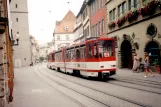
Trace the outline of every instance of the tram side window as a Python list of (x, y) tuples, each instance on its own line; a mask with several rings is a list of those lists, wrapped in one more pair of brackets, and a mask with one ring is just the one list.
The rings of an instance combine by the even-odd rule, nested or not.
[(114, 56), (114, 54), (113, 50), (114, 52), (113, 47), (113, 42), (111, 41), (107, 41), (103, 40), (105, 41), (100, 41), (99, 49), (100, 55), (99, 53), (100, 58), (103, 57), (109, 57)]
[(64, 59), (62, 57), (62, 52), (60, 52), (60, 60)]
[(70, 50), (67, 51), (68, 61), (70, 58), (70, 52), (69, 54)]
[(68, 60), (68, 52), (69, 51), (65, 50), (65, 59)]
[(55, 56), (56, 55), (52, 54), (52, 60), (55, 60)]
[(80, 48), (80, 58), (84, 59), (86, 56), (86, 51), (85, 46), (84, 46)]
[(80, 51), (77, 47), (76, 52), (76, 59), (79, 59), (80, 57)]
[(96, 42), (94, 44), (94, 57), (97, 58), (98, 58), (99, 54), (98, 53), (98, 48)]
[(90, 43), (86, 46), (88, 46), (87, 50), (88, 48), (88, 58), (92, 58), (93, 54), (92, 56), (92, 43)]
[(69, 50), (68, 55), (69, 55), (69, 59), (72, 59), (72, 55), (71, 57), (72, 52), (73, 51)]
[(57, 62), (57, 54), (55, 52), (55, 59)]
[(71, 56), (70, 54), (71, 58), (71, 59), (75, 59), (74, 50), (73, 48), (71, 51)]

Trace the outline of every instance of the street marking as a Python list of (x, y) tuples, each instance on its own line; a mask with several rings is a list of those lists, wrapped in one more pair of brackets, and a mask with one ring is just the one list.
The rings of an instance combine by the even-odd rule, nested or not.
[(38, 92), (36, 93), (41, 92), (43, 91), (40, 89), (33, 89), (32, 92)]

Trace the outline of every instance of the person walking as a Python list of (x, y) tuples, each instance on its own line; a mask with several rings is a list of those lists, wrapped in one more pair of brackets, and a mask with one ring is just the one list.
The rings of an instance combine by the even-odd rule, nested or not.
[(150, 68), (149, 58), (149, 54), (146, 52), (144, 52), (144, 63), (145, 73), (145, 77), (144, 75), (145, 79), (148, 75), (148, 71), (150, 71), (151, 75), (154, 76), (154, 75), (151, 69)]
[(137, 72), (138, 68), (140, 64), (139, 58), (138, 57), (136, 53), (133, 53), (133, 69), (132, 67), (133, 72)]

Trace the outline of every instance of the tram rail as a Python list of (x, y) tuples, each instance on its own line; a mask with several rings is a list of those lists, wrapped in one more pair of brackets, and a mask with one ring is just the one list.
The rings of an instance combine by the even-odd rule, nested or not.
[[(108, 96), (113, 97), (126, 102), (131, 103), (138, 106), (143, 107), (152, 107), (152, 106), (140, 103), (141, 102), (134, 101), (126, 98), (120, 97), (120, 96), (105, 92), (98, 90), (94, 88), (89, 87), (85, 85), (72, 81), (65, 78), (63, 78), (58, 75), (54, 75), (56, 74), (52, 75), (53, 76), (61, 79), (69, 82), (73, 84), (75, 84), (81, 86), (85, 88), (87, 88), (91, 90), (95, 91)], [(62, 84), (57, 81), (56, 81), (52, 78), (48, 76), (46, 76), (55, 82), (58, 82), (61, 86)], [(84, 94), (82, 93), (67, 86), (64, 87), (67, 87), (72, 90), (79, 93)], [(106, 104), (104, 104), (107, 106), (110, 106)], [(44, 75), (42, 72), (41, 73)], [(85, 96), (87, 96), (86, 94)], [(95, 100), (97, 100), (96, 98)]]

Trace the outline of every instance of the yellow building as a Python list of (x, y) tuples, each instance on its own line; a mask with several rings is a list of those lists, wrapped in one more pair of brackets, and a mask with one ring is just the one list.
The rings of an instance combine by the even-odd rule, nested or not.
[(160, 69), (159, 67), (161, 63), (161, 28), (161, 0), (107, 0), (106, 6), (108, 19), (107, 18), (108, 34), (107, 32), (108, 37), (114, 37), (116, 41), (117, 65), (118, 68), (130, 68), (131, 70), (133, 63), (132, 52), (137, 52), (138, 56), (144, 58), (144, 52), (145, 50), (149, 52), (151, 63), (151, 65), (155, 67), (158, 71), (159, 73)]

